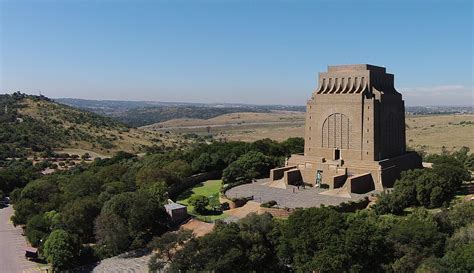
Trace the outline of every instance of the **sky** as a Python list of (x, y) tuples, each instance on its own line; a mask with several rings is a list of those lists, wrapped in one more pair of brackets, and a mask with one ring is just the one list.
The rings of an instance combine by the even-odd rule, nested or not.
[(395, 86), (403, 95), (406, 105), (474, 105), (473, 54), (473, 5), (471, 1), (451, 0), (441, 1), (433, 0), (289, 1), (203, 1), (113, 1), (109, 0), (95, 1), (82, 0), (44, 1), (0, 0), (0, 93), (19, 91), (32, 94), (42, 94), (52, 98), (64, 97), (90, 99), (135, 100), (188, 102), (210, 102), (304, 105), (318, 84), (317, 74), (326, 70), (328, 65), (363, 63), (385, 66), (388, 72), (395, 74)]

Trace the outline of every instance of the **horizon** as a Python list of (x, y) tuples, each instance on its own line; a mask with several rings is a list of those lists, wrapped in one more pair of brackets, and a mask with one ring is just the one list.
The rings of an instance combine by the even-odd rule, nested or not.
[(14, 92), (18, 90), (32, 94), (41, 93), (50, 98), (73, 98), (95, 100), (141, 101), (195, 103), (216, 103), (266, 105), (304, 105), (318, 84), (317, 75), (331, 65), (358, 63), (365, 63), (386, 67), (387, 72), (395, 75), (395, 87), (403, 96), (406, 106), (472, 106), (474, 101), (472, 69), (472, 2), (463, 0), (451, 1), (378, 2), (367, 0), (356, 4), (348, 1), (288, 2), (233, 2), (219, 3), (211, 1), (154, 2), (140, 1), (135, 4), (126, 1), (110, 2), (87, 1), (83, 2), (5, 1), (1, 3), (0, 82), (1, 92)]
[[(173, 101), (169, 101), (147, 100), (129, 100), (107, 99), (102, 99), (98, 100), (94, 99), (89, 99), (69, 97), (57, 97), (55, 98), (49, 98), (54, 100), (69, 99), (79, 100), (92, 101), (97, 101), (120, 102), (133, 102), (156, 103), (167, 103), (171, 104), (174, 103), (181, 104), (179, 103), (186, 104), (236, 104), (240, 105), (259, 106), (306, 106), (306, 104), (256, 104), (248, 103), (226, 102), (193, 102)], [(457, 105), (404, 105), (407, 107), (474, 107), (474, 105), (470, 104), (461, 104)]]
[[(132, 99), (128, 100), (114, 99), (96, 99), (73, 97), (50, 97), (45, 95), (41, 93), (36, 94), (26, 93), (19, 90), (18, 91), (12, 92), (0, 93), (0, 95), (7, 94), (11, 95), (16, 92), (24, 93), (28, 95), (40, 96), (44, 96), (55, 101), (60, 100), (80, 100), (89, 101), (112, 102), (131, 102), (154, 103), (177, 104), (202, 104), (206, 105), (221, 104), (226, 104), (230, 105), (234, 104), (237, 105), (260, 106), (296, 106), (294, 107), (306, 106), (306, 104), (260, 104), (252, 103), (230, 102), (218, 102), (220, 101), (212, 102), (173, 101), (149, 100), (137, 100)], [(438, 105), (434, 104), (428, 105), (405, 105), (405, 107), (474, 107), (474, 104), (460, 104), (444, 105), (440, 104)]]

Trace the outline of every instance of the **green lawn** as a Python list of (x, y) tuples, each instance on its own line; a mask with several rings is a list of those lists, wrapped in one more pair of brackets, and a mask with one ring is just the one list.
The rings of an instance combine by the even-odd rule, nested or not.
[(220, 188), (222, 184), (222, 180), (209, 180), (199, 184), (181, 194), (177, 199), (177, 203), (179, 203), (187, 206), (188, 210), (188, 213), (194, 216), (198, 219), (203, 221), (210, 222), (227, 217), (227, 215), (223, 213), (218, 215), (201, 215), (195, 212), (193, 206), (189, 205), (188, 201), (191, 196), (196, 195), (202, 195), (207, 197), (212, 200), (218, 200), (220, 192)]

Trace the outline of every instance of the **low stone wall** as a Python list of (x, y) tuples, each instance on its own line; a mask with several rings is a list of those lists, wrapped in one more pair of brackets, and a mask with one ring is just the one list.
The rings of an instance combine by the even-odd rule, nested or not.
[(270, 181), (273, 181), (278, 180), (283, 178), (284, 176), (285, 171), (291, 170), (292, 169), (297, 167), (295, 166), (286, 166), (288, 167), (283, 167), (272, 169), (270, 171)]
[(259, 207), (258, 212), (258, 214), (269, 213), (274, 217), (287, 217), (294, 211), (290, 209), (275, 208), (271, 208)]
[(337, 211), (342, 212), (353, 212), (367, 208), (370, 202), (369, 197), (364, 197), (366, 198), (356, 201), (351, 201), (342, 203), (337, 206), (334, 207)]
[(332, 185), (330, 185), (330, 189), (340, 188), (343, 187), (347, 177), (346, 174), (342, 174), (340, 175), (336, 175), (332, 177)]
[(371, 173), (364, 173), (366, 174), (362, 174), (354, 176), (348, 178), (347, 185), (349, 192), (353, 193), (357, 193), (361, 194), (366, 193), (375, 189), (375, 187), (373, 179)]
[(297, 185), (301, 183), (302, 182), (302, 178), (301, 173), (299, 169), (291, 169), (284, 172), (284, 180), (286, 184), (291, 185)]
[(192, 187), (200, 183), (207, 181), (207, 180), (220, 179), (222, 175), (222, 171), (212, 171), (210, 172), (202, 173), (190, 176), (190, 177), (184, 179), (179, 183), (173, 185), (169, 188), (168, 193), (169, 198), (175, 201), (175, 197), (176, 198), (183, 192), (187, 189)]
[(248, 201), (248, 199), (240, 199), (234, 200), (234, 201), (230, 199), (225, 196), (219, 196), (219, 201), (221, 204), (226, 203), (230, 204), (229, 205), (229, 209), (232, 209), (244, 206)]

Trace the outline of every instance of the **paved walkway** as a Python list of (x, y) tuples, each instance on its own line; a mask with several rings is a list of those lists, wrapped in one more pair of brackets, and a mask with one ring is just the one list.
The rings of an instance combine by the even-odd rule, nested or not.
[(262, 184), (268, 182), (268, 179), (263, 179), (253, 183), (241, 185), (230, 189), (226, 192), (226, 196), (230, 198), (247, 197), (254, 196), (254, 201), (261, 203), (267, 202), (273, 200), (277, 202), (279, 207), (296, 208), (318, 207), (322, 205), (338, 205), (341, 203), (351, 201), (349, 200), (356, 201), (368, 196), (368, 194), (349, 194), (350, 197), (335, 196), (323, 194), (320, 193), (327, 191), (326, 189), (314, 188), (308, 187), (304, 189), (289, 185), (288, 184), (286, 189), (271, 187)]
[(44, 268), (45, 265), (35, 263), (27, 260), (24, 256), (24, 250), (27, 245), (25, 237), (21, 235), (22, 231), (21, 227), (14, 227), (9, 218), (13, 215), (13, 208), (9, 206), (0, 209), (0, 273), (42, 272), (40, 267)]
[(130, 256), (126, 254), (124, 254), (103, 260), (96, 266), (95, 266), (91, 272), (100, 273), (133, 273), (148, 273), (148, 263), (152, 255), (151, 253), (148, 253), (144, 255), (134, 255)]
[(138, 250), (125, 253), (106, 259), (102, 260), (95, 264), (86, 265), (69, 270), (68, 272), (73, 273), (88, 273), (92, 272), (99, 273), (148, 273), (148, 263), (152, 255), (149, 251), (143, 250)]

